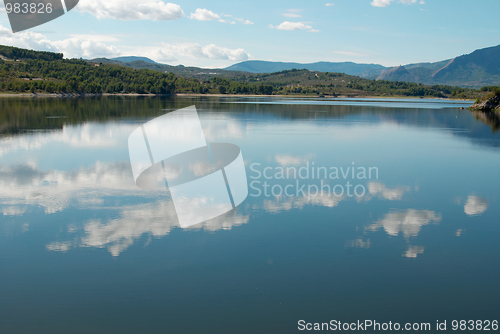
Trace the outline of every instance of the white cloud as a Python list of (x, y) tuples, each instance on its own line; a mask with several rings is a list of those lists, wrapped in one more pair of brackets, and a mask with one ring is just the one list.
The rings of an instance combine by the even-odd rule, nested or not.
[[(385, 7), (389, 6), (392, 2), (397, 1), (395, 0), (373, 0), (370, 4), (375, 7)], [(417, 2), (417, 0), (397, 0), (399, 2), (403, 4), (413, 4)], [(420, 2), (420, 4), (424, 4), (426, 3), (422, 0)]]
[[(117, 40), (116, 37), (90, 34), (86, 35), (72, 35), (72, 37), (64, 40), (52, 41), (42, 34), (30, 31), (25, 31), (14, 34), (7, 28), (0, 24), (0, 44), (35, 50), (63, 53), (65, 58), (84, 58), (89, 59), (103, 57), (109, 58), (126, 54), (131, 54), (139, 56), (145, 56), (160, 62), (172, 63), (181, 60), (185, 64), (186, 59), (197, 63), (198, 60), (213, 60), (207, 66), (212, 66), (214, 60), (229, 61), (244, 61), (252, 58), (250, 54), (241, 48), (235, 48), (233, 49), (212, 44), (204, 45), (197, 43), (179, 43), (175, 44), (161, 43), (155, 46), (137, 48), (129, 47), (124, 50), (120, 50), (109, 43)], [(250, 20), (236, 19), (243, 24), (254, 24)], [(224, 63), (219, 63), (223, 66)]]
[(193, 19), (201, 21), (208, 21), (216, 19), (220, 19), (219, 15), (211, 11), (204, 8), (204, 9), (199, 8), (197, 9), (196, 9), (195, 13), (191, 13), (190, 17), (188, 18)]
[(282, 15), (285, 17), (296, 18), (301, 17), (303, 16), (298, 13), (302, 12), (302, 9), (299, 9), (294, 8), (290, 9), (286, 9), (288, 10)]
[(326, 3), (325, 6), (329, 7), (334, 6), (334, 3)]
[(297, 18), (302, 17), (302, 15), (295, 13), (284, 13), (283, 16), (291, 18)]
[(116, 47), (107, 45), (97, 40), (93, 40), (91, 36), (84, 38), (73, 37), (68, 39), (57, 41), (52, 41), (42, 34), (29, 31), (25, 31), (14, 34), (8, 29), (0, 25), (0, 44), (8, 45), (23, 48), (48, 51), (63, 53), (66, 58), (77, 58), (81, 57), (88, 58), (92, 58), (109, 56), (113, 56), (119, 53)]
[(393, 212), (386, 214), (384, 218), (367, 227), (366, 230), (373, 231), (383, 228), (388, 235), (395, 236), (402, 232), (405, 238), (416, 237), (420, 231), (421, 227), (427, 225), (431, 222), (439, 222), (441, 218), (440, 214), (436, 214), (434, 211), (409, 209), (405, 211)]
[(464, 212), (468, 215), (470, 216), (479, 215), (483, 213), (487, 210), (488, 206), (488, 202), (485, 198), (474, 196), (469, 196), (465, 205), (464, 206)]
[(66, 58), (75, 58), (82, 57), (86, 59), (90, 59), (100, 57), (107, 57), (114, 56), (120, 54), (117, 48), (113, 46), (108, 46), (101, 42), (90, 40), (83, 40), (76, 38), (72, 38), (64, 40), (51, 42), (58, 51), (63, 53)]
[(304, 23), (300, 22), (293, 22), (285, 21), (283, 22), (277, 26), (270, 25), (269, 27), (274, 28), (280, 30), (290, 31), (303, 30), (311, 30), (314, 28), (313, 27)]
[(193, 60), (205, 59), (220, 60), (242, 61), (247, 60), (252, 56), (243, 49), (242, 48), (232, 49), (211, 44), (203, 46), (198, 43), (179, 43), (175, 44), (161, 43), (158, 47), (142, 48), (142, 55), (147, 56), (159, 62), (174, 62), (180, 59), (185, 62), (186, 59)]
[(235, 21), (236, 19), (239, 23), (240, 22), (245, 25), (250, 25), (255, 24), (252, 21), (243, 19), (241, 18), (235, 18)]
[(212, 59), (224, 59), (238, 61), (248, 60), (248, 55), (244, 49), (231, 49), (224, 47), (220, 47), (214, 44), (211, 44), (206, 46), (202, 47), (202, 54), (206, 57)]
[(136, 20), (168, 21), (182, 18), (185, 14), (179, 5), (171, 3), (164, 3), (163, 1), (147, 0), (85, 0), (80, 2), (76, 8), (78, 11), (88, 13), (100, 19)]
[(317, 29), (310, 29), (312, 30), (308, 30), (308, 32), (315, 33), (317, 33), (321, 31)]
[(395, 1), (393, 0), (373, 0), (371, 3), (372, 6), (377, 7), (385, 7), (391, 4), (392, 1)]
[[(204, 8), (198, 8), (195, 12), (190, 14), (189, 18), (201, 21), (206, 21), (217, 20), (222, 23), (236, 24), (237, 21), (245, 25), (250, 25), (255, 24), (249, 20), (234, 17), (228, 14), (218, 14)], [(221, 17), (230, 18), (234, 19), (224, 19)]]

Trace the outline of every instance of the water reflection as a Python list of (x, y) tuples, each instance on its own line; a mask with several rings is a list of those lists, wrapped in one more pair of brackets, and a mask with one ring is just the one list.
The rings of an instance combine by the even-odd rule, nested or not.
[(413, 246), (409, 245), (406, 251), (403, 255), (404, 257), (411, 258), (416, 258), (419, 254), (423, 254), (425, 249), (425, 247), (421, 246)]
[[(119, 212), (119, 217), (108, 221), (94, 220), (85, 223), (82, 229), (82, 235), (71, 241), (59, 241), (50, 243), (46, 246), (49, 251), (67, 251), (72, 248), (81, 247), (107, 248), (110, 253), (114, 256), (118, 256), (144, 234), (154, 238), (160, 238), (166, 236), (175, 228), (179, 228), (180, 226), (172, 200), (162, 200), (157, 202), (144, 204), (125, 206), (118, 208)], [(246, 224), (249, 220), (249, 216), (240, 214), (235, 211), (233, 211), (218, 217), (190, 227), (192, 229), (201, 229), (209, 231), (228, 230), (235, 226)], [(74, 233), (78, 231), (72, 226), (70, 233)]]
[[(113, 97), (98, 99), (0, 99), (0, 272), (0, 331), (33, 333), (114, 332), (205, 332), (217, 326), (221, 332), (234, 332), (242, 323), (249, 332), (293, 332), (298, 318), (314, 313), (319, 319), (329, 319), (332, 313), (345, 321), (367, 316), (379, 320), (431, 322), (442, 319), (494, 319), (499, 310), (498, 299), (499, 216), (497, 170), (500, 163), (500, 134), (465, 110), (442, 101), (439, 109), (391, 107), (364, 101), (364, 108), (356, 105), (259, 104), (260, 98), (246, 104), (235, 104), (236, 98), (147, 98)], [(256, 175), (250, 168), (255, 162), (272, 169), (311, 166), (377, 166), (379, 178), (358, 180), (367, 190), (361, 198), (319, 194), (287, 196), (249, 196), (236, 210), (188, 229), (181, 228), (169, 193), (144, 191), (135, 186), (126, 142), (131, 132), (142, 124), (166, 112), (195, 104), (200, 111), (200, 119), (207, 142), (229, 143), (240, 147), (249, 178)], [(208, 168), (203, 162), (168, 171), (171, 178), (179, 178), (186, 170), (193, 175), (206, 175)], [(297, 179), (274, 179), (274, 185), (296, 184)], [(318, 184), (321, 180), (298, 179), (303, 185)], [(273, 319), (265, 330), (256, 319)], [(329, 179), (330, 186), (340, 180)]]
[[(199, 110), (218, 112), (211, 117), (222, 117), (229, 112), (237, 112), (249, 117), (241, 124), (230, 124), (218, 123), (219, 128), (214, 128), (209, 131), (205, 130), (205, 136), (210, 142), (214, 137), (229, 136), (240, 136), (249, 127), (253, 126), (255, 121), (261, 122), (266, 119), (293, 119), (326, 120), (336, 118), (340, 120), (354, 117), (355, 121), (381, 121), (414, 126), (431, 127), (454, 130), (452, 134), (470, 139), (476, 144), (500, 146), (500, 136), (496, 136), (495, 140), (491, 140), (491, 129), (484, 127), (482, 122), (491, 123), (483, 118), (474, 119), (469, 111), (456, 109), (461, 106), (469, 107), (470, 102), (429, 100), (394, 100), (388, 101), (381, 99), (375, 101), (360, 99), (365, 107), (361, 107), (360, 101), (341, 101), (329, 100), (326, 105), (320, 101), (302, 99), (298, 101), (279, 99), (262, 98), (258, 99), (201, 97), (184, 99), (180, 98), (165, 98), (112, 96), (114, 97), (65, 98), (32, 98), (0, 99), (0, 137), (23, 133), (27, 131), (60, 131), (65, 126), (81, 124), (87, 122), (111, 122), (118, 119), (145, 120), (161, 115), (168, 111), (180, 109), (195, 104)], [(444, 109), (455, 108), (453, 112), (456, 117), (450, 117), (446, 111), (435, 113), (436, 109)], [(268, 103), (263, 109), (259, 103)]]
[(464, 211), (467, 215), (472, 216), (479, 215), (483, 213), (487, 210), (488, 206), (488, 202), (487, 199), (481, 197), (475, 196), (468, 196), (467, 202), (465, 203), (464, 207)]
[(407, 186), (399, 186), (394, 188), (390, 188), (386, 187), (383, 183), (379, 182), (368, 182), (368, 189), (369, 195), (365, 196), (364, 200), (369, 200), (373, 197), (377, 197), (382, 199), (394, 201), (395, 200), (401, 200), (405, 193), (411, 191), (411, 187)]
[[(289, 211), (293, 209), (302, 210), (306, 205), (315, 206), (320, 206), (325, 207), (332, 208), (338, 205), (341, 200), (344, 199), (344, 196), (336, 196), (332, 194), (327, 194), (329, 195), (319, 193), (321, 194), (313, 194), (309, 196), (290, 197), (282, 196), (278, 196), (271, 200), (265, 199), (263, 204), (262, 209), (270, 213), (279, 213), (285, 211)], [(256, 209), (260, 209), (260, 206), (257, 206)]]
[(362, 238), (358, 238), (358, 239), (348, 241), (346, 244), (346, 247), (351, 247), (355, 248), (368, 249), (370, 248), (370, 239), (367, 239), (365, 242)]
[[(99, 162), (88, 168), (83, 168), (68, 171), (52, 170), (45, 171), (39, 168), (35, 163), (10, 166), (0, 166), (0, 200), (2, 204), (6, 204), (10, 207), (22, 205), (33, 205), (43, 207), (47, 215), (62, 211), (71, 205), (81, 208), (96, 208), (100, 206), (105, 196), (132, 196), (155, 197), (154, 193), (150, 194), (137, 189), (133, 181), (128, 162), (114, 163), (104, 163)], [(14, 209), (8, 209), (10, 213)]]
[(495, 112), (494, 112), (472, 111), (476, 118), (477, 119), (489, 125), (490, 126), (492, 131), (495, 132), (499, 130), (500, 128), (500, 115), (496, 112)]
[(291, 155), (281, 154), (275, 156), (274, 159), (279, 165), (283, 167), (298, 166), (306, 164), (306, 163), (311, 161), (316, 156), (311, 154), (304, 157), (295, 156)]
[(408, 210), (396, 212), (391, 212), (385, 215), (384, 218), (367, 227), (366, 230), (374, 232), (381, 228), (383, 228), (388, 235), (393, 236), (398, 236), (401, 232), (407, 240), (418, 235), (422, 227), (431, 223), (436, 223), (440, 222), (442, 218), (440, 214), (433, 211), (408, 209)]
[[(478, 150), (469, 148), (496, 148), (500, 146), (500, 136), (465, 111), (432, 110), (433, 104), (409, 108), (409, 103), (391, 102), (382, 105), (365, 100), (362, 108), (353, 103), (307, 103), (303, 101), (293, 105), (267, 104), (265, 108), (255, 103), (232, 103), (239, 100), (202, 98), (186, 99), (113, 97), (84, 99), (2, 99), (0, 113), (0, 202), (1, 218), (21, 221), (24, 216), (33, 221), (32, 211), (40, 206), (47, 216), (75, 212), (75, 220), (67, 226), (67, 236), (56, 237), (44, 243), (49, 251), (68, 251), (77, 247), (106, 248), (114, 257), (121, 254), (145, 234), (153, 238), (162, 238), (180, 226), (169, 193), (144, 191), (136, 187), (129, 162), (126, 139), (140, 124), (169, 110), (174, 110), (194, 104), (199, 104), (201, 122), (206, 140), (210, 142), (229, 142), (239, 145), (245, 153), (246, 168), (254, 161), (284, 167), (297, 167), (316, 162), (316, 166), (349, 166), (352, 161), (374, 162), (380, 167), (381, 179), (365, 182), (367, 194), (355, 200), (346, 196), (325, 195), (260, 197), (248, 199), (244, 208), (192, 227), (209, 231), (222, 230), (249, 223), (254, 218), (268, 213), (278, 220), (278, 214), (316, 214), (320, 207), (332, 222), (338, 217), (357, 215), (350, 230), (355, 233), (358, 226), (367, 234), (382, 229), (390, 237), (401, 235), (407, 240), (418, 237), (422, 227), (443, 222), (445, 199), (457, 196), (469, 196), (461, 204), (467, 217), (484, 215), (490, 205), (491, 189), (478, 189), (485, 197), (470, 195), (483, 180), (480, 175), (466, 174), (473, 184), (462, 187), (457, 178), (447, 179), (449, 173), (436, 169), (432, 162), (448, 152), (434, 147), (458, 147), (472, 154)], [(185, 170), (166, 166), (168, 178), (177, 179), (186, 171), (197, 177), (210, 173), (211, 165), (202, 161), (190, 164)], [(342, 242), (346, 247), (369, 249), (381, 241), (352, 235)], [(173, 138), (192, 138), (178, 128), (164, 134), (159, 127), (153, 131), (161, 142)], [(424, 252), (424, 246), (413, 246), (408, 243), (405, 257), (413, 258)], [(450, 233), (459, 237), (465, 230), (452, 226)], [(382, 218), (373, 223), (372, 212), (383, 212)], [(424, 182), (424, 191), (407, 185)], [(91, 210), (95, 217), (91, 219), (78, 217)], [(440, 161), (444, 166), (459, 168), (454, 162)], [(434, 101), (442, 109), (457, 107)], [(436, 179), (425, 184), (426, 178), (432, 179), (430, 171), (437, 174)], [(414, 203), (428, 210), (416, 210)], [(440, 195), (430, 193), (431, 189)]]

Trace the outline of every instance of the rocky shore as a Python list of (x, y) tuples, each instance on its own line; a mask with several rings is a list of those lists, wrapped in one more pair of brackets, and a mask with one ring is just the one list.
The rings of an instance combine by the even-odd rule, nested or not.
[(470, 109), (488, 112), (492, 111), (499, 112), (500, 114), (500, 94), (498, 93), (492, 96), (491, 96), (484, 100), (480, 101), (476, 101), (470, 108)]

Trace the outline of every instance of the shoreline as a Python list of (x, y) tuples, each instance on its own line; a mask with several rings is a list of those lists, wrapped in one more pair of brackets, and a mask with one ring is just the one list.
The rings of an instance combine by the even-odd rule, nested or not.
[(475, 101), (472, 99), (464, 99), (442, 98), (426, 97), (404, 96), (352, 96), (348, 95), (330, 96), (318, 97), (320, 96), (294, 95), (260, 95), (238, 94), (209, 94), (189, 93), (167, 94), (148, 94), (126, 93), (120, 93), (116, 94), (104, 93), (99, 94), (91, 93), (80, 94), (74, 93), (22, 93), (18, 94), (0, 93), (0, 98), (10, 98), (8, 97), (18, 98), (22, 97), (37, 98), (49, 97), (54, 98), (67, 98), (72, 97), (76, 98), (87, 97), (114, 96), (148, 97), (226, 97), (249, 97), (253, 98), (258, 97), (293, 98), (304, 98), (327, 99), (337, 98), (344, 99), (354, 99), (358, 98), (371, 99), (389, 99), (393, 98), (398, 99), (416, 99), (414, 100), (427, 99), (445, 100), (454, 101), (465, 101), (463, 102)]

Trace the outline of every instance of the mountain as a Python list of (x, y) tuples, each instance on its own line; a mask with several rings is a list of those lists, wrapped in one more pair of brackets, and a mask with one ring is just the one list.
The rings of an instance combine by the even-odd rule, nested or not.
[(452, 59), (434, 63), (428, 63), (412, 64), (388, 69), (382, 72), (377, 78), (378, 80), (407, 81), (431, 85), (436, 84), (442, 84), (474, 88), (495, 85), (500, 85), (500, 45), (496, 46), (477, 50), (469, 54), (463, 55)]
[(375, 64), (359, 64), (351, 62), (319, 62), (307, 64), (288, 62), (273, 62), (267, 61), (251, 60), (232, 65), (224, 70), (257, 73), (272, 73), (285, 70), (298, 69), (306, 69), (311, 71), (343, 73), (351, 75), (355, 75), (364, 77), (375, 76), (379, 74), (387, 68), (383, 66)]
[[(485, 97), (494, 87), (486, 87), (480, 91), (440, 85), (426, 86), (408, 82), (400, 82), (396, 84), (386, 81), (377, 81), (341, 73), (313, 71), (306, 69), (295, 69), (271, 73), (255, 73), (214, 70), (149, 63), (139, 60), (128, 63), (103, 58), (91, 60), (75, 59), (64, 59), (62, 54), (22, 49), (0, 45), (0, 65), (2, 69), (0, 92), (10, 94), (95, 94), (178, 94), (233, 94), (332, 97), (340, 96), (357, 97), (383, 96), (447, 97), (475, 99)], [(401, 68), (390, 72), (407, 72)], [(133, 68), (141, 68), (140, 72)]]
[(306, 69), (310, 71), (348, 74), (370, 79), (411, 82), (433, 85), (437, 84), (475, 88), (486, 86), (500, 85), (500, 45), (477, 50), (469, 54), (433, 63), (417, 63), (389, 68), (376, 64), (361, 64), (350, 62), (318, 62), (309, 64), (289, 62), (275, 62), (254, 60), (242, 62), (223, 69), (205, 69), (194, 67), (174, 66), (157, 63), (147, 57), (121, 57), (109, 59), (102, 58), (90, 60), (94, 62), (111, 63), (131, 67), (135, 69), (148, 69), (166, 72), (171, 72), (184, 77), (202, 79), (208, 79), (216, 76), (238, 81), (245, 81), (252, 75), (274, 73), (287, 70), (298, 69)]
[(123, 56), (121, 57), (111, 58), (111, 60), (120, 61), (118, 62), (128, 63), (136, 61), (142, 61), (147, 63), (156, 64), (157, 64), (156, 62), (146, 57), (128, 56)]
[[(215, 77), (219, 77), (236, 80), (246, 73), (228, 71), (221, 69), (207, 69), (195, 67), (188, 67), (181, 65), (174, 66), (170, 65), (157, 63), (149, 59), (149, 62), (140, 59), (144, 57), (120, 57), (111, 59), (103, 58), (96, 58), (87, 61), (94, 63), (112, 64), (117, 65), (126, 66), (137, 70), (146, 69), (163, 72), (164, 73), (170, 73), (187, 78), (193, 78), (205, 80)], [(126, 60), (130, 58), (132, 61), (128, 62)], [(121, 61), (117, 59), (122, 59)], [(244, 80), (242, 79), (238, 81)]]
[(377, 80), (381, 80), (402, 81), (412, 81), (412, 76), (404, 66), (400, 66), (398, 67), (394, 67), (387, 70), (381, 73), (377, 78)]

